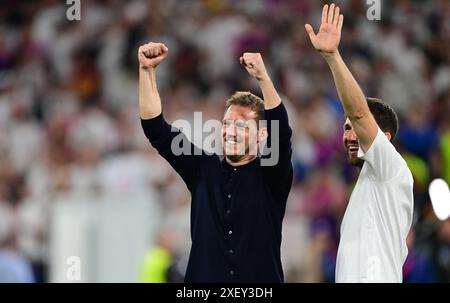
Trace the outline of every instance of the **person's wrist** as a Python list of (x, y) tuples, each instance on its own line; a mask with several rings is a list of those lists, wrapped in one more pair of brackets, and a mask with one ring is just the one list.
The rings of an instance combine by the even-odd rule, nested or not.
[(333, 52), (321, 52), (322, 57), (326, 60), (329, 64), (334, 62), (339, 58), (339, 54), (340, 55), (338, 50), (337, 50)]
[(147, 66), (140, 64), (139, 66), (139, 70), (148, 72), (155, 71), (156, 69), (156, 67), (154, 66)]
[(270, 78), (268, 74), (266, 73), (268, 72), (264, 72), (263, 74), (256, 77), (256, 79), (260, 82), (266, 82), (270, 81)]

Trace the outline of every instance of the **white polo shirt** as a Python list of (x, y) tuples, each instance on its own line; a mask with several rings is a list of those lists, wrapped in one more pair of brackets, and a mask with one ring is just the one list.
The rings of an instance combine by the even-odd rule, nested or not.
[(412, 223), (413, 209), (413, 177), (405, 161), (390, 142), (382, 130), (378, 129), (377, 136), (368, 151), (364, 153), (360, 147), (357, 156), (365, 161), (347, 207), (341, 226), (341, 236), (337, 255), (336, 274), (336, 282), (402, 282), (402, 267), (407, 255), (406, 237)]

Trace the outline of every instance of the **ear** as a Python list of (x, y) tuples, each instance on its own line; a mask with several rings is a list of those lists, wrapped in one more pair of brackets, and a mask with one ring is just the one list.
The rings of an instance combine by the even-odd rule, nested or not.
[(392, 137), (390, 132), (385, 132), (385, 134), (389, 141), (391, 141)]
[(258, 143), (263, 141), (267, 140), (268, 136), (268, 133), (267, 128), (260, 128), (258, 131)]

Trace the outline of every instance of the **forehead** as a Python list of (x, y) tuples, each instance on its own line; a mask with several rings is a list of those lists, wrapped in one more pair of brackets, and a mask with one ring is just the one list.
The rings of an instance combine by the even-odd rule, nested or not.
[(227, 110), (224, 115), (224, 120), (249, 120), (254, 119), (256, 118), (256, 114), (253, 110), (248, 107), (246, 107), (235, 105), (231, 105)]

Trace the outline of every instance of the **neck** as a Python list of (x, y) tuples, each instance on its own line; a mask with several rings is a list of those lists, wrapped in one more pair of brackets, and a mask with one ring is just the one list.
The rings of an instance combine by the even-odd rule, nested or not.
[(246, 157), (242, 159), (237, 162), (235, 162), (231, 161), (227, 156), (226, 159), (227, 162), (230, 166), (237, 167), (247, 164), (256, 159), (256, 156), (246, 156)]

